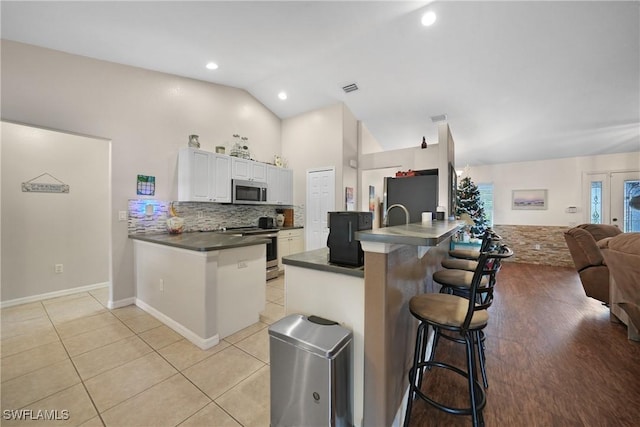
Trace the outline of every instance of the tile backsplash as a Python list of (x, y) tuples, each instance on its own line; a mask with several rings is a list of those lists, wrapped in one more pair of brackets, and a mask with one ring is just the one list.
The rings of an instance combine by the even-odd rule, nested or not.
[[(264, 216), (276, 218), (276, 206), (222, 204), (201, 202), (173, 202), (177, 215), (185, 220), (185, 232), (195, 231), (212, 230), (222, 227), (237, 227), (251, 225), (258, 226), (258, 218)], [(172, 201), (166, 201), (151, 199), (129, 199), (128, 204), (128, 234), (151, 233), (166, 233), (166, 221), (169, 216), (169, 208)], [(302, 207), (294, 206), (294, 226), (304, 226), (304, 212)], [(153, 212), (148, 215), (147, 211), (152, 209), (147, 206), (152, 206)]]

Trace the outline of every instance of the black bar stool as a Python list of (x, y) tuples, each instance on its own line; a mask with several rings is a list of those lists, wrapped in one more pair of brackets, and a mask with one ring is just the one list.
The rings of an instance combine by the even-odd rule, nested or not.
[[(490, 307), (493, 301), (493, 292), (497, 279), (497, 274), (501, 267), (501, 260), (513, 256), (513, 251), (505, 245), (502, 246), (490, 253), (492, 258), (486, 263), (481, 273), (482, 277), (479, 284), (480, 288), (476, 295), (476, 310), (487, 309)], [(440, 292), (457, 295), (465, 298), (469, 298), (470, 287), (475, 273), (465, 270), (450, 269), (437, 271), (433, 275), (433, 281), (441, 285)], [(487, 388), (488, 384), (485, 362), (485, 333), (481, 330), (476, 332), (477, 334), (476, 344), (478, 347), (478, 355), (484, 387)], [(435, 351), (439, 337), (462, 343), (460, 339), (448, 336), (437, 331), (435, 336), (431, 354), (432, 358)], [(476, 271), (478, 267), (478, 262), (476, 262)]]
[[(480, 253), (490, 251), (492, 244), (502, 238), (490, 228), (487, 228), (484, 233), (479, 250), (465, 249), (453, 249), (448, 252), (450, 257), (462, 260), (466, 260), (477, 261)], [(455, 266), (449, 267), (445, 267), (444, 262), (455, 261), (453, 260), (443, 260), (443, 266), (446, 268), (460, 268)], [(474, 268), (469, 271), (473, 271), (476, 269)]]
[[(410, 311), (419, 321), (415, 348), (413, 365), (409, 372), (409, 393), (404, 425), (408, 427), (414, 398), (418, 397), (435, 407), (445, 412), (456, 415), (471, 415), (474, 426), (484, 425), (482, 411), (486, 404), (486, 397), (483, 387), (479, 382), (475, 360), (475, 350), (479, 333), (488, 323), (488, 314), (486, 309), (476, 309), (477, 294), (485, 292), (487, 288), (480, 287), (485, 271), (497, 257), (497, 253), (482, 252), (478, 260), (479, 265), (474, 273), (470, 284), (468, 298), (446, 293), (431, 293), (418, 295), (412, 298), (409, 305)], [(421, 389), (424, 371), (435, 367), (447, 369), (467, 378), (470, 406), (465, 408), (458, 408), (445, 405), (424, 394)], [(455, 338), (466, 345), (466, 371), (445, 362), (434, 360), (433, 350), (428, 361), (425, 357), (428, 338), (427, 332), (430, 325), (438, 337), (440, 329), (458, 334), (461, 338)]]

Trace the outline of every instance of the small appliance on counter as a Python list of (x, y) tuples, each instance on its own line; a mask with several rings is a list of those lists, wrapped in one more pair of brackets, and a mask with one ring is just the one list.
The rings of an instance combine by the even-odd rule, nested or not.
[(258, 223), (258, 227), (262, 229), (271, 229), (275, 228), (274, 222), (274, 218), (270, 217), (260, 217)]
[(341, 212), (328, 212), (328, 219), (329, 235), (327, 241), (327, 245), (329, 249), (329, 262), (334, 264), (358, 267), (364, 265), (364, 254), (360, 242), (355, 239), (355, 232), (359, 231), (372, 229), (373, 214), (369, 212), (339, 211)]
[(294, 226), (294, 210), (291, 208), (286, 208), (282, 209), (284, 216), (284, 227), (290, 227)]

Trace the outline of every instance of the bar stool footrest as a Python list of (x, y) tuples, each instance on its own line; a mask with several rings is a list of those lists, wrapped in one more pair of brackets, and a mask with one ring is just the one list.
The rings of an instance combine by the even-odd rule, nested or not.
[[(472, 408), (458, 408), (447, 406), (430, 398), (421, 391), (418, 387), (413, 384), (410, 384), (410, 396), (415, 393), (414, 399), (418, 397), (435, 407), (447, 413), (458, 415), (473, 415)], [(450, 370), (464, 377), (468, 382), (469, 374), (458, 367), (443, 362), (433, 361), (425, 361), (417, 364), (418, 371), (419, 369), (426, 368), (430, 370), (433, 367), (437, 367)], [(476, 380), (474, 380), (474, 385), (477, 404), (477, 411), (480, 415), (486, 404), (486, 394), (481, 384)], [(409, 378), (415, 378), (414, 368), (412, 367), (409, 373)]]

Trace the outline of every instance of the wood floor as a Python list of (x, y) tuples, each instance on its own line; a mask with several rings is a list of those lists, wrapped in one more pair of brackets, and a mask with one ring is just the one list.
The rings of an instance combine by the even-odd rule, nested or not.
[[(486, 426), (640, 426), (640, 343), (627, 340), (626, 326), (610, 322), (608, 309), (597, 301), (585, 296), (575, 269), (511, 263), (505, 263), (498, 277), (495, 302), (490, 309), (490, 319), (486, 331), (488, 387), (484, 417)], [(428, 373), (423, 389), (431, 396), (440, 396), (443, 403), (469, 406), (464, 380), (441, 370)], [(471, 424), (470, 416), (454, 416), (439, 411), (420, 400), (415, 400), (410, 426), (467, 426)], [(464, 350), (462, 345), (440, 340), (436, 359), (453, 361), (464, 367)]]

